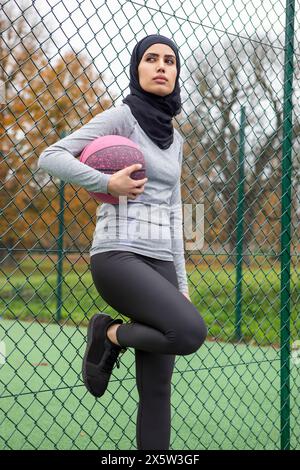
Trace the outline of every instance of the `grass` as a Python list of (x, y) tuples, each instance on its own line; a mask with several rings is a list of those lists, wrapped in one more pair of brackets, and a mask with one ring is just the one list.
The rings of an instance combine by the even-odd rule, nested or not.
[[(36, 320), (40, 322), (55, 322), (57, 317), (57, 284), (56, 259), (39, 257), (34, 259), (26, 258), (14, 269), (6, 269), (6, 278), (2, 278), (0, 285), (1, 292), (0, 305), (3, 319)], [(242, 340), (256, 345), (278, 345), (280, 341), (280, 274), (278, 267), (243, 269), (242, 296)], [(189, 280), (191, 299), (203, 317), (208, 327), (210, 339), (235, 342), (236, 314), (236, 292), (235, 271), (229, 268), (209, 266), (206, 270), (200, 265), (189, 273)], [(115, 317), (121, 316), (102, 300), (93, 284), (88, 261), (64, 258), (62, 290), (61, 321), (71, 325), (87, 325), (90, 317), (99, 309)], [(292, 275), (290, 305), (291, 309), (291, 341), (299, 339), (300, 319), (297, 314), (300, 310), (300, 281), (299, 270), (293, 270)]]

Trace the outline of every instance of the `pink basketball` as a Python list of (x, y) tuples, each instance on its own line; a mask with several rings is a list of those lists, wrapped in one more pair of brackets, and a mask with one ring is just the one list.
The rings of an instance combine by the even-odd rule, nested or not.
[[(144, 156), (136, 143), (125, 137), (117, 135), (107, 135), (96, 138), (95, 140), (85, 147), (80, 156), (80, 161), (106, 174), (112, 174), (124, 168), (137, 163), (142, 164), (141, 169), (132, 172), (130, 176), (132, 179), (139, 180), (145, 178), (145, 161)], [(118, 204), (120, 200), (110, 194), (102, 193), (88, 192), (92, 197), (99, 201), (114, 204)]]

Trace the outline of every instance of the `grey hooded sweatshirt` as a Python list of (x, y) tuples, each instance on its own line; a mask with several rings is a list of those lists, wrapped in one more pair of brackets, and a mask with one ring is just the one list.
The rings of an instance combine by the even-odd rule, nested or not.
[(84, 148), (99, 136), (112, 135), (120, 135), (130, 139), (138, 145), (144, 155), (147, 181), (144, 187), (144, 192), (137, 196), (135, 200), (131, 200), (124, 196), (120, 196), (118, 204), (99, 203), (96, 213), (96, 224), (89, 256), (99, 253), (114, 250), (124, 250), (163, 260), (174, 261), (180, 291), (188, 294), (188, 285), (185, 265), (182, 218), (181, 184), (180, 182), (183, 153), (183, 139), (178, 131), (174, 127), (174, 140), (170, 147), (164, 150), (159, 148), (145, 133), (133, 115), (129, 106), (125, 103), (121, 103), (98, 114), (82, 127), (45, 149), (40, 155), (38, 161), (38, 168), (43, 170), (50, 175), (69, 183), (76, 184), (91, 192), (97, 192), (108, 193), (107, 188), (108, 182), (111, 175), (99, 171), (79, 161), (79, 157)]

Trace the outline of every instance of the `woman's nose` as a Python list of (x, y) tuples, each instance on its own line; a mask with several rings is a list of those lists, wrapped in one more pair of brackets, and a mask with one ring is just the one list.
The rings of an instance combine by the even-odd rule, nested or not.
[(164, 63), (163, 59), (161, 59), (158, 64), (158, 69), (161, 70), (163, 69), (164, 71)]

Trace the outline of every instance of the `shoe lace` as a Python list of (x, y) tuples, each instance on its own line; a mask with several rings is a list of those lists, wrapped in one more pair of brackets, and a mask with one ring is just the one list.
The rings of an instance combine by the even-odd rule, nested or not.
[(119, 350), (115, 348), (110, 348), (109, 350), (109, 354), (106, 356), (105, 361), (102, 368), (105, 372), (111, 372), (112, 368), (116, 362), (117, 368), (120, 368), (120, 363), (119, 354), (123, 354), (124, 353), (126, 349)]

